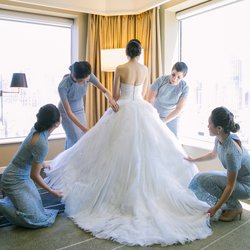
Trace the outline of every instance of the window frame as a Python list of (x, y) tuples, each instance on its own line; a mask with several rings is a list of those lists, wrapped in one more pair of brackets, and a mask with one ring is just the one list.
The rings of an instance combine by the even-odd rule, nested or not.
[[(181, 21), (187, 18), (189, 18), (193, 16), (199, 15), (206, 12), (212, 11), (216, 9), (225, 7), (229, 5), (231, 5), (244, 0), (228, 0), (218, 1), (215, 0), (199, 4), (193, 7), (188, 8), (184, 10), (177, 11), (175, 16), (178, 23), (178, 56), (179, 60), (182, 60), (182, 42), (183, 44), (181, 31), (182, 29), (182, 23)], [(204, 138), (201, 136), (194, 137), (190, 136), (190, 137), (184, 135), (180, 137), (180, 140), (183, 145), (192, 146), (208, 150), (212, 150), (214, 146), (214, 141), (212, 137), (210, 141), (206, 135)], [(250, 152), (250, 143), (247, 143), (249, 144), (243, 146), (245, 146)]]
[[(79, 41), (76, 40), (79, 36), (78, 32), (79, 33), (77, 29), (79, 25), (79, 16), (76, 14), (72, 14), (58, 13), (54, 16), (50, 13), (48, 16), (48, 11), (44, 12), (41, 10), (39, 14), (32, 12), (25, 12), (18, 10), (0, 9), (0, 19), (2, 20), (13, 21), (44, 25), (50, 25), (56, 27), (69, 27), (71, 30), (71, 45), (70, 58), (71, 62), (78, 60)], [(0, 145), (4, 145), (20, 143), (25, 139), (26, 135), (18, 137), (0, 138)], [(48, 140), (56, 140), (65, 138), (65, 133), (52, 134)], [(4, 98), (2, 95), (0, 98)]]

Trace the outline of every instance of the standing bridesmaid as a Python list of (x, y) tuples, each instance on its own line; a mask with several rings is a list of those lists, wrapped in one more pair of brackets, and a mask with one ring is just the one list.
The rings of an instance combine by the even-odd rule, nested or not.
[(88, 129), (86, 126), (86, 115), (85, 115), (83, 99), (86, 94), (87, 90), (88, 84), (91, 83), (96, 87), (103, 92), (108, 100), (110, 105), (114, 111), (118, 111), (119, 106), (113, 99), (110, 92), (102, 85), (93, 73), (91, 73), (91, 65), (86, 61), (79, 61), (81, 62), (76, 62), (69, 68), (71, 72), (70, 74), (65, 76), (59, 85), (58, 90), (60, 97), (59, 109), (62, 117), (62, 125), (65, 131), (66, 135), (65, 149), (72, 147)]

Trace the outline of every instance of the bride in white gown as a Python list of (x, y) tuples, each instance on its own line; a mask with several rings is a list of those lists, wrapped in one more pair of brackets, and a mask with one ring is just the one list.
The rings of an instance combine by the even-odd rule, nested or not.
[(154, 107), (143, 99), (147, 84), (147, 67), (137, 62), (141, 51), (141, 47), (137, 40), (133, 39), (127, 45), (126, 52), (129, 58), (128, 63), (118, 66), (115, 75), (114, 98), (118, 99), (119, 111), (115, 113), (110, 107), (93, 128), (88, 132), (71, 148), (62, 153), (52, 161), (47, 180), (50, 185), (63, 191), (66, 214), (80, 227), (99, 238), (112, 239), (122, 244), (147, 246), (154, 244), (170, 245), (176, 243), (183, 243), (199, 239), (203, 239), (212, 234), (209, 224), (208, 205), (198, 200), (194, 194), (188, 189), (188, 185), (192, 178), (197, 172), (196, 166), (184, 159), (185, 153), (178, 140), (161, 120)]

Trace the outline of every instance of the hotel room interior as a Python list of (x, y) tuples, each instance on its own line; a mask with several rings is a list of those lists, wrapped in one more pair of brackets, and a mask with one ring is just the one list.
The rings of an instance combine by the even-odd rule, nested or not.
[[(11, 160), (23, 139), (25, 134), (34, 123), (29, 123), (28, 114), (23, 110), (31, 110), (32, 116), (39, 105), (47, 98), (56, 105), (59, 99), (53, 99), (57, 94), (57, 87), (63, 74), (68, 72), (69, 65), (76, 61), (87, 60), (92, 64), (93, 72), (108, 89), (112, 91), (114, 69), (104, 67), (110, 67), (110, 61), (114, 62), (114, 67), (121, 63), (115, 61), (118, 56), (108, 54), (108, 65), (105, 65), (105, 50), (125, 48), (127, 42), (134, 37), (141, 41), (143, 49), (143, 63), (148, 66), (150, 74), (150, 83), (163, 74), (169, 74), (172, 66), (176, 61), (183, 60), (187, 62), (190, 75), (186, 77), (189, 85), (193, 84), (195, 72), (191, 71), (198, 64), (188, 59), (189, 54), (188, 47), (184, 42), (188, 35), (187, 31), (189, 23), (183, 23), (191, 17), (198, 17), (203, 13), (211, 13), (215, 10), (221, 10), (228, 7), (235, 8), (234, 21), (244, 14), (237, 12), (237, 4), (249, 2), (249, 0), (240, 1), (228, 0), (97, 0), (0, 0), (0, 21), (5, 20), (23, 23), (43, 24), (52, 27), (67, 27), (66, 35), (71, 36), (67, 41), (67, 55), (63, 60), (60, 67), (54, 66), (53, 72), (58, 71), (56, 76), (50, 74), (47, 78), (48, 92), (42, 93), (34, 86), (39, 83), (37, 79), (44, 67), (47, 71), (47, 64), (35, 64), (34, 67), (39, 67), (34, 72), (27, 65), (21, 66), (22, 60), (16, 58), (15, 50), (6, 49), (9, 57), (4, 65), (20, 64), (13, 67), (2, 67), (3, 63), (0, 55), (1, 122), (0, 127), (0, 176)], [(33, 230), (13, 226), (0, 216), (0, 245), (0, 249), (7, 250), (20, 249), (91, 249), (95, 250), (136, 249), (144, 249), (138, 246), (126, 246), (110, 240), (98, 239), (78, 228), (62, 211), (58, 216), (54, 225), (48, 228)], [(180, 249), (191, 250), (199, 249), (218, 250), (250, 249), (249, 231), (250, 227), (250, 201), (242, 201), (244, 211), (241, 219), (229, 223), (221, 222), (212, 222), (213, 235), (205, 239), (196, 241), (182, 245), (162, 246), (156, 245), (146, 248), (151, 250), (163, 249), (176, 250)], [(213, 143), (212, 139), (207, 139), (207, 116), (202, 115), (204, 129), (191, 131), (198, 136), (187, 137), (188, 121), (195, 120), (195, 113), (188, 114), (188, 107), (184, 112), (183, 122), (184, 126), (183, 135), (180, 139), (187, 154), (198, 156), (211, 150)], [(89, 127), (93, 126), (108, 107), (105, 97), (90, 85), (85, 101), (86, 113)], [(49, 152), (46, 160), (50, 161), (64, 149), (65, 136), (62, 130), (52, 135), (49, 141)], [(27, 82), (19, 88), (10, 88), (12, 74), (19, 71), (26, 74)], [(209, 162), (196, 163), (199, 171), (216, 170), (223, 170), (221, 163), (217, 159)], [(201, 110), (200, 106), (215, 96), (209, 97), (208, 90), (205, 102), (197, 100), (202, 96), (197, 94), (200, 90), (198, 86), (195, 91), (197, 99), (190, 104), (194, 111)], [(32, 56), (46, 55), (48, 61), (53, 60), (51, 52), (42, 50), (37, 54), (25, 55), (32, 60)], [(207, 62), (206, 55), (213, 54), (216, 62), (216, 53), (203, 46), (204, 54), (201, 59)], [(243, 112), (248, 112), (250, 108), (249, 85), (244, 99), (247, 104)], [(209, 83), (214, 66), (202, 70), (207, 71), (201, 78), (209, 77), (205, 83)], [(0, 51), (4, 51), (6, 47), (2, 41), (3, 36), (9, 35), (5, 29), (2, 33), (1, 26)], [(16, 134), (12, 131), (7, 133), (7, 123), (11, 128), (26, 126)], [(219, 42), (219, 38), (209, 37), (211, 44)], [(36, 98), (37, 92), (44, 96), (40, 103)], [(21, 110), (16, 110), (15, 106), (12, 102), (18, 102)], [(209, 23), (211, 29), (215, 28), (214, 24), (211, 19)], [(21, 38), (17, 36), (13, 44), (17, 44)], [(199, 19), (193, 21), (195, 26), (199, 26)], [(24, 109), (31, 102), (31, 109)], [(239, 69), (239, 62), (236, 60), (231, 63), (237, 64)], [(55, 95), (50, 94), (51, 89), (55, 90)], [(207, 113), (212, 108), (208, 104)], [(243, 127), (250, 125), (248, 120)], [(228, 95), (222, 91), (219, 95)], [(202, 65), (203, 61), (197, 62)], [(59, 207), (63, 209), (61, 203)]]

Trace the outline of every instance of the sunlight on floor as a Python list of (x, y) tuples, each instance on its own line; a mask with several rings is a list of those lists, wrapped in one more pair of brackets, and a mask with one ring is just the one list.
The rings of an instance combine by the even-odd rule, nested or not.
[(242, 208), (248, 211), (250, 211), (250, 204), (243, 202), (241, 202), (241, 205), (244, 207)]

